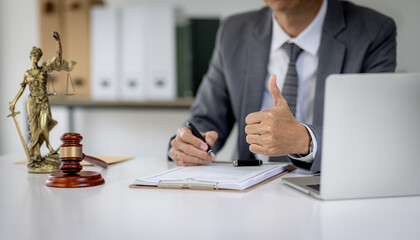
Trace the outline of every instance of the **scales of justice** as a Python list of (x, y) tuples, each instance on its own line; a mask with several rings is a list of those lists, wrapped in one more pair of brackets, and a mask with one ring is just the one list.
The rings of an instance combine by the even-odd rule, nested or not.
[[(76, 63), (74, 60), (70, 64), (62, 58), (62, 50), (60, 38), (58, 32), (53, 32), (52, 35), (56, 43), (56, 55), (51, 59), (45, 62), (41, 65), (37, 65), (42, 56), (42, 52), (40, 48), (34, 47), (30, 53), (30, 58), (32, 65), (30, 69), (25, 72), (20, 89), (13, 101), (9, 103), (9, 110), (12, 112), (6, 117), (12, 117), (14, 121), (27, 157), (28, 172), (35, 173), (48, 173), (57, 172), (61, 169), (63, 172), (51, 174), (51, 178), (56, 182), (46, 186), (65, 187), (80, 187), (104, 184), (104, 180), (99, 173), (88, 171), (79, 172), (82, 168), (79, 162), (84, 159), (96, 165), (106, 167), (106, 163), (99, 159), (89, 156), (83, 155), (80, 142), (82, 138), (79, 134), (65, 133), (62, 137), (63, 144), (60, 149), (55, 149), (50, 145), (49, 133), (57, 123), (52, 117), (50, 104), (48, 97), (56, 94), (54, 87), (49, 75), (53, 71), (67, 71), (67, 79), (65, 95), (75, 95), (74, 86), (70, 74)], [(30, 92), (27, 102), (27, 107), (30, 141), (27, 147), (18, 121), (16, 115), (21, 112), (15, 112), (15, 105), (22, 95), (28, 84)], [(47, 155), (41, 156), (41, 146), (45, 143), (49, 151)], [(75, 183), (82, 180), (89, 183), (86, 186)], [(94, 176), (83, 176), (87, 173)], [(63, 181), (68, 183), (62, 184)]]

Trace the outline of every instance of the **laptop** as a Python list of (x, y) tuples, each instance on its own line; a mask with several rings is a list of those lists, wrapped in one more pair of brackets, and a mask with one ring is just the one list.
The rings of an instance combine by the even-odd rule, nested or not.
[(282, 178), (284, 183), (317, 198), (325, 200), (397, 196), (420, 195), (420, 74), (405, 74), (383, 73), (381, 74), (354, 74), (332, 75), (327, 78), (326, 83), (324, 109), (324, 118), (321, 171), (321, 176)]

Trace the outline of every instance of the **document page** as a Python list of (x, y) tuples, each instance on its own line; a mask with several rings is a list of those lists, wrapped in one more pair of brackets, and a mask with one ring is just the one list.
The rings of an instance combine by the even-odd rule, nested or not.
[(135, 185), (147, 185), (156, 186), (159, 182), (168, 181), (172, 181), (175, 183), (214, 183), (217, 188), (232, 189), (241, 190), (258, 183), (268, 178), (284, 171), (287, 169), (287, 164), (254, 166), (250, 167), (235, 167), (229, 164), (221, 164), (213, 163), (215, 164), (197, 166), (183, 167), (177, 167), (158, 174), (143, 178), (136, 179), (134, 182)]

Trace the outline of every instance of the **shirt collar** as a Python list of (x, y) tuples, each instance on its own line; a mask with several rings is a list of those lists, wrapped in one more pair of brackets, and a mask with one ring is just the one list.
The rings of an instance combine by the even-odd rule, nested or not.
[(278, 50), (284, 43), (289, 42), (294, 43), (306, 52), (314, 56), (317, 55), (320, 44), (321, 38), (322, 29), (326, 14), (327, 10), (327, 0), (323, 0), (321, 7), (317, 15), (314, 19), (297, 37), (293, 38), (288, 35), (282, 28), (278, 23), (275, 18), (275, 14), (273, 11), (272, 18), (273, 26), (272, 31), (272, 35), (271, 52)]

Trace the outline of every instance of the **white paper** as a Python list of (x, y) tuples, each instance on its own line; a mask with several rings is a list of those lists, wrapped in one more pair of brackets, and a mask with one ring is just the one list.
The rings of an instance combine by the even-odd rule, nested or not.
[(158, 174), (153, 175), (148, 177), (135, 179), (134, 185), (142, 185), (157, 186), (159, 182), (166, 181), (171, 181), (175, 183), (216, 183), (217, 188), (226, 189), (242, 190), (247, 188), (275, 175), (282, 172), (287, 169), (287, 164), (271, 165), (266, 165), (251, 167), (233, 167), (233, 165), (227, 164), (210, 164), (212, 165), (207, 165), (184, 167), (177, 167)]

